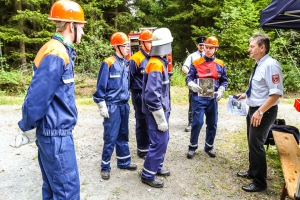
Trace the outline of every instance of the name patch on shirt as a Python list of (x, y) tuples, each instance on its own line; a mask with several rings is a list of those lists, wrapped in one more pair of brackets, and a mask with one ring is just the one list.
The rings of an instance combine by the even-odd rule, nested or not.
[(274, 84), (278, 84), (280, 82), (280, 78), (279, 74), (274, 74), (276, 75), (272, 75), (272, 81)]

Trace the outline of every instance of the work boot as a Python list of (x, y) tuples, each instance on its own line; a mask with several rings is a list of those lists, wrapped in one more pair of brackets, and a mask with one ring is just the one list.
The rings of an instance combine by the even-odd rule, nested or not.
[(157, 188), (162, 188), (164, 184), (162, 180), (156, 178), (153, 180), (148, 180), (141, 178), (142, 183), (147, 184), (152, 187)]
[(138, 154), (138, 157), (144, 160), (145, 160), (146, 156), (147, 155), (144, 155)]
[(206, 153), (211, 157), (216, 157), (216, 154), (213, 149), (209, 150), (205, 150)]
[(162, 170), (160, 171), (159, 171), (155, 174), (158, 176), (164, 176), (162, 177), (170, 176), (170, 171), (166, 170)]
[(101, 171), (101, 175), (102, 179), (107, 180), (110, 178), (110, 172), (105, 171)]
[(190, 132), (192, 127), (189, 125), (185, 128), (185, 132)]
[(194, 157), (195, 153), (195, 151), (190, 150), (189, 152), (188, 150), (187, 157), (188, 159), (192, 159)]
[(137, 169), (137, 165), (135, 164), (130, 164), (128, 167), (124, 168), (121, 169), (125, 169), (133, 171)]

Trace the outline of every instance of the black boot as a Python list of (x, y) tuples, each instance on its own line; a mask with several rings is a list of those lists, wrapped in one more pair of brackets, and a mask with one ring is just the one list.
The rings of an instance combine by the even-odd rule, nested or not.
[(159, 188), (163, 187), (164, 184), (162, 180), (156, 178), (153, 180), (148, 180), (141, 178), (142, 182), (142, 183), (150, 185), (150, 186), (155, 188)]

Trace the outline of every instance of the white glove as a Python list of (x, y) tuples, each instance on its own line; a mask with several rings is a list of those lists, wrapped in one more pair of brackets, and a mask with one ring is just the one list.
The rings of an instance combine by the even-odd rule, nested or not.
[(106, 103), (107, 102), (103, 101), (101, 102), (100, 102), (97, 104), (99, 108), (100, 112), (100, 115), (105, 118), (109, 118), (109, 115), (108, 110), (106, 104)]
[(33, 142), (36, 140), (36, 128), (28, 131), (23, 132), (23, 130), (22, 132), (21, 130), (17, 136), (15, 136), (14, 140), (10, 145), (11, 147), (18, 148), (23, 145)]
[(219, 87), (217, 92), (214, 93), (217, 94), (216, 99), (217, 102), (221, 99), (223, 94), (225, 90), (225, 87), (221, 86)]
[(194, 92), (201, 92), (202, 90), (202, 89), (199, 85), (192, 81), (191, 80), (188, 84), (188, 88), (192, 90)]
[(160, 108), (162, 109), (152, 112), (152, 113), (160, 131), (165, 132), (168, 130), (168, 124), (166, 120), (163, 108)]

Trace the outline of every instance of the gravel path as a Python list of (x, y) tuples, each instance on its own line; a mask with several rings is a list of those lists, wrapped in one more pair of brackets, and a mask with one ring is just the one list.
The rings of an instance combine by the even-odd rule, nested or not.
[[(101, 179), (100, 170), (101, 153), (103, 144), (102, 135), (103, 130), (102, 119), (96, 106), (78, 106), (79, 120), (75, 130), (75, 139), (81, 184), (81, 199), (93, 200), (110, 199), (146, 200), (153, 199), (170, 199), (174, 200), (193, 199), (279, 199), (283, 181), (282, 174), (271, 168), (268, 169), (268, 179), (269, 187), (267, 191), (259, 193), (246, 193), (241, 190), (241, 186), (249, 183), (249, 181), (236, 177), (236, 172), (246, 169), (248, 164), (247, 157), (248, 153), (245, 144), (245, 117), (227, 114), (226, 109), (226, 100), (222, 99), (219, 109), (219, 117), (218, 130), (215, 143), (217, 158), (209, 158), (203, 151), (205, 133), (202, 129), (199, 140), (199, 147), (193, 160), (186, 159), (186, 153), (189, 142), (189, 134), (183, 131), (187, 123), (187, 106), (173, 106), (170, 119), (170, 139), (165, 161), (164, 168), (171, 170), (171, 177), (164, 178), (165, 188), (155, 189), (141, 183), (140, 176), (144, 161), (137, 157), (134, 130), (135, 122), (132, 110), (130, 116), (130, 145), (132, 162), (138, 164), (138, 170), (133, 172), (116, 168), (116, 158), (114, 153), (111, 163), (112, 171), (110, 180), (106, 181)], [(41, 200), (41, 175), (37, 159), (37, 148), (34, 143), (15, 149), (9, 146), (13, 137), (18, 131), (17, 123), (21, 116), (20, 106), (1, 106), (0, 107), (0, 133), (2, 137), (0, 141), (0, 199), (7, 200)], [(280, 104), (279, 118), (285, 118), (287, 123), (299, 127), (300, 123), (299, 113), (295, 110), (291, 104)], [(276, 151), (276, 147), (272, 146), (269, 151)]]

